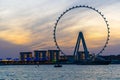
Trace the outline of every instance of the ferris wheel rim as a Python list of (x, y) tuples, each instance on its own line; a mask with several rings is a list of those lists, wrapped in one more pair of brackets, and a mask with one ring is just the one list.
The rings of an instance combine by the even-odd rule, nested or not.
[(70, 8), (69, 8), (62, 13), (57, 19), (55, 23), (53, 33), (53, 37), (55, 44), (57, 48), (62, 54), (66, 55), (60, 48), (57, 41), (56, 36), (56, 29), (59, 22), (62, 17), (68, 12), (74, 9), (79, 8), (87, 8), (92, 10), (98, 13), (103, 19), (106, 25), (107, 29), (107, 36), (104, 46), (100, 49), (102, 50), (98, 51), (97, 55), (104, 53), (103, 52), (106, 48), (109, 42), (110, 38), (110, 28), (107, 20), (105, 16), (98, 10), (97, 9), (87, 5), (77, 5), (79, 6), (74, 6)]

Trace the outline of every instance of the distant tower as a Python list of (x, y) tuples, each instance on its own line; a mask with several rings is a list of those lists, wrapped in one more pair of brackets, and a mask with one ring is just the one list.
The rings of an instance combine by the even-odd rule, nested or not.
[[(84, 37), (82, 32), (79, 32), (78, 38), (76, 44), (74, 52), (74, 57), (78, 59), (76, 60), (80, 60), (81, 59), (81, 55), (85, 54), (84, 55), (84, 60), (90, 59), (89, 58), (89, 53), (87, 49), (87, 48)], [(79, 51), (80, 43), (81, 39), (82, 41), (84, 51)]]

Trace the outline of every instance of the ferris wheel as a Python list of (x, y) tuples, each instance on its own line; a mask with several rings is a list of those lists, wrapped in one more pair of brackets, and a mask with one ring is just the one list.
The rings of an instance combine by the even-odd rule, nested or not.
[(64, 15), (70, 11), (71, 11), (78, 8), (86, 8), (94, 11), (98, 13), (103, 19), (106, 25), (107, 29), (107, 35), (105, 43), (101, 49), (96, 53), (97, 55), (102, 54), (105, 49), (107, 46), (110, 39), (110, 30), (108, 22), (106, 18), (101, 12), (94, 8), (90, 6), (84, 5), (80, 5), (78, 6), (74, 6), (68, 9), (61, 14), (57, 19), (54, 26), (53, 34), (53, 38), (56, 46), (59, 51), (60, 49), (60, 52), (64, 55), (66, 55), (63, 51), (59, 46), (58, 42), (57, 41), (57, 37), (56, 30), (59, 22)]

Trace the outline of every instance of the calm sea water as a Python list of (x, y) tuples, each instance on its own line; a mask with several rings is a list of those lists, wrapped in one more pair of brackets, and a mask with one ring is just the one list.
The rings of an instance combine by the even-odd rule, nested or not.
[(63, 67), (59, 68), (54, 68), (53, 65), (40, 65), (39, 67), (35, 65), (16, 65), (14, 66), (0, 66), (0, 80), (120, 80), (120, 65), (63, 65)]

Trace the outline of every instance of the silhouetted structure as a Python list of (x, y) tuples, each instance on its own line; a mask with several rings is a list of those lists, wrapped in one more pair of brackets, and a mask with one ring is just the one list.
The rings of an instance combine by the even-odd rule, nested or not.
[(79, 61), (85, 60), (85, 52), (83, 51), (78, 51), (77, 53), (76, 60)]
[(67, 60), (68, 63), (73, 63), (74, 61), (74, 56), (72, 55), (68, 55), (66, 56)]
[(48, 54), (50, 55), (49, 58), (50, 61), (58, 61), (59, 60), (60, 52), (59, 50), (48, 50)]
[(47, 52), (46, 50), (35, 50), (34, 53), (34, 57), (35, 61), (43, 61), (47, 60), (47, 54), (46, 56)]
[[(85, 42), (84, 37), (82, 32), (79, 32), (78, 38), (77, 41), (75, 48), (74, 53), (75, 60), (80, 61), (81, 59), (81, 57), (86, 60), (89, 59), (89, 53)], [(79, 52), (80, 42), (82, 40), (83, 47), (84, 51), (81, 52), (80, 50)]]
[(28, 60), (32, 59), (32, 52), (20, 52), (20, 60), (23, 61), (30, 61)]

